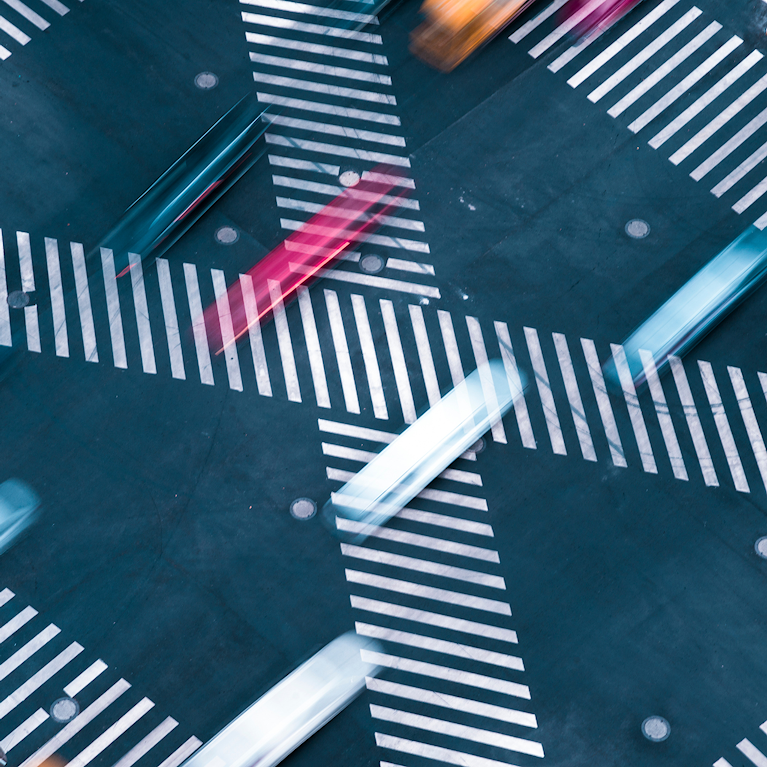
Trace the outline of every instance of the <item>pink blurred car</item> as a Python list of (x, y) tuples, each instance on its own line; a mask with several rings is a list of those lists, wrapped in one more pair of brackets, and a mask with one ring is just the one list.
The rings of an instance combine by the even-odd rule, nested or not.
[(587, 36), (600, 33), (606, 30), (638, 4), (642, 0), (569, 0), (563, 8), (563, 13), (566, 18), (575, 21), (574, 31), (579, 36)]

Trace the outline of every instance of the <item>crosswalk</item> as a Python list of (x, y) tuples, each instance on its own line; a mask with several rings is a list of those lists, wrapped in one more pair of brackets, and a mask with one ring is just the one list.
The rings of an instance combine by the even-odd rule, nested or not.
[[(549, 71), (568, 73), (567, 83), (573, 88), (584, 87), (588, 101), (607, 105), (607, 115), (626, 121), (629, 132), (646, 135), (651, 148), (668, 153), (671, 164), (686, 166), (693, 181), (709, 184), (712, 195), (725, 198), (736, 213), (751, 212), (767, 192), (767, 177), (761, 179), (758, 167), (767, 154), (767, 137), (761, 130), (767, 121), (767, 109), (760, 97), (767, 87), (767, 68), (760, 50), (747, 50), (741, 37), (729, 34), (721, 25), (695, 6), (689, 7), (681, 0), (642, 3), (614, 29), (557, 47), (579, 21), (577, 13), (565, 21), (557, 15), (565, 0), (555, 0), (533, 16), (520, 22), (508, 38), (513, 42), (531, 46), (528, 52), (534, 59), (549, 54)], [(752, 222), (760, 229), (767, 227), (767, 211)]]
[[(379, 164), (392, 165), (406, 171), (410, 166), (400, 120), (380, 34), (376, 34), (377, 18), (363, 11), (371, 4), (344, 0), (338, 9), (284, 0), (241, 0), (242, 13), (258, 99), (275, 110), (265, 137), (283, 230), (293, 231), (343, 190), (344, 179), (362, 177)], [(396, 200), (397, 214), (388, 216), (378, 232), (365, 238), (364, 252), (386, 257), (388, 265), (428, 278), (434, 275), (433, 265), (423, 262), (429, 253), (415, 193)], [(404, 177), (402, 183), (414, 191), (414, 181)]]
[[(185, 737), (176, 720), (158, 713), (152, 700), (139, 695), (124, 678), (117, 679), (103, 659), (89, 660), (83, 646), (76, 642), (67, 642), (56, 625), (46, 623), (32, 606), (18, 606), (16, 595), (6, 587), (0, 593), (0, 747), (9, 756), (9, 762), (24, 767), (38, 767), (63, 748), (74, 755), (69, 764), (73, 767), (84, 767), (102, 754), (116, 767), (146, 766), (177, 767), (202, 744), (195, 736)], [(80, 710), (69, 722), (56, 722), (49, 712), (51, 705), (63, 697), (75, 699)]]
[[(737, 764), (747, 764), (741, 760), (745, 757), (749, 763), (755, 767), (767, 767), (767, 741), (764, 736), (767, 735), (767, 720), (759, 726), (760, 734), (754, 738), (758, 745), (756, 745), (747, 738), (743, 738), (735, 747), (739, 753), (737, 757)], [(733, 763), (722, 757), (713, 762), (713, 767), (734, 767)]]
[(46, 31), (51, 25), (51, 21), (68, 13), (70, 8), (59, 0), (7, 0), (0, 0), (0, 60), (7, 60), (18, 47), (27, 45), (31, 40), (33, 35), (39, 32)]
[[(485, 520), (489, 505), (481, 496), (482, 480), (472, 464), (477, 455), (469, 451), (427, 488), (387, 526), (374, 531), (362, 545), (340, 544), (358, 634), (382, 641), (385, 652), (363, 652), (365, 659), (382, 667), (380, 677), (366, 679), (377, 745), (398, 757), (415, 755), (450, 764), (498, 767), (521, 755), (543, 758), (543, 746), (535, 739), (536, 717), (530, 711), (531, 691), (523, 681), (524, 663), (517, 653), (518, 636), (509, 626), (512, 613), (505, 596), (506, 583), (497, 571), (501, 559), (492, 547), (493, 529)], [(337, 485), (347, 480), (397, 435), (393, 432), (363, 427), (347, 421), (318, 419), (328, 479)], [(350, 520), (337, 519), (338, 529), (354, 533), (359, 525)]]

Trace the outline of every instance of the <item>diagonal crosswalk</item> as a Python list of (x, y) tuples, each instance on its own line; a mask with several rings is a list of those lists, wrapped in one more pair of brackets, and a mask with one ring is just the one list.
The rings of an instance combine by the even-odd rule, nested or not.
[[(103, 660), (87, 661), (84, 656), (84, 648), (77, 642), (66, 643), (58, 626), (41, 624), (38, 611), (28, 605), (20, 609), (14, 593), (5, 587), (0, 593), (0, 688), (0, 747), (13, 763), (28, 767), (38, 767), (64, 746), (75, 755), (69, 762), (74, 767), (84, 767), (104, 753), (118, 767), (131, 767), (146, 756), (141, 765), (160, 765), (164, 767), (177, 767), (202, 744), (193, 736), (185, 739), (177, 730), (178, 722), (171, 717), (163, 717), (154, 710), (155, 704), (146, 697), (139, 698), (125, 679), (117, 679)], [(80, 712), (66, 723), (57, 723), (49, 713), (52, 704), (64, 696), (75, 699)]]
[(59, 0), (40, 0), (40, 3), (31, 3), (36, 6), (42, 4), (47, 7), (39, 13), (22, 0), (0, 0), (0, 60), (7, 60), (19, 46), (25, 46), (33, 39), (32, 35), (45, 31), (51, 26), (51, 20), (63, 16), (69, 12), (70, 8)]
[(743, 760), (744, 756), (748, 761), (747, 763), (756, 767), (767, 767), (767, 741), (764, 736), (767, 735), (767, 721), (761, 724), (759, 728), (760, 732), (755, 738), (753, 742), (747, 738), (743, 738), (735, 747), (739, 753), (734, 757), (732, 763), (722, 756), (714, 762), (713, 767), (733, 767), (737, 764), (746, 764)]

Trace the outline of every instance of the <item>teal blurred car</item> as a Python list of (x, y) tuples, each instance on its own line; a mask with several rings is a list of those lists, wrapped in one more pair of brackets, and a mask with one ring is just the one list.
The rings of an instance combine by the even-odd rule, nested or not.
[(30, 486), (18, 479), (10, 479), (0, 484), (0, 554), (5, 553), (31, 525), (37, 518), (40, 505), (40, 498)]

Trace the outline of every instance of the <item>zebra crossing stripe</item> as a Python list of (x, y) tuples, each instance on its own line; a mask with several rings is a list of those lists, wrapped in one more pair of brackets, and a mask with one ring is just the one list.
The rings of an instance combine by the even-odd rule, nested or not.
[(305, 342), (310, 365), (316, 400), (318, 407), (330, 408), (330, 401), (319, 338), (317, 331), (313, 307), (309, 290), (306, 286), (299, 286), (297, 290), (299, 306), (303, 325)]
[[(467, 316), (466, 320), (477, 369), (488, 365), (487, 351), (479, 322), (475, 317)], [(495, 412), (499, 410), (498, 399), (492, 379), (487, 376), (480, 376), (480, 380), (484, 398), (489, 412)], [(507, 439), (501, 417), (491, 425), (491, 433), (494, 441), (503, 444), (507, 444)]]
[(99, 362), (96, 339), (88, 281), (87, 271), (85, 263), (83, 244), (71, 242), (70, 245), (79, 313), (85, 360), (91, 362)]
[(324, 292), (331, 332), (344, 399), (347, 412), (359, 414), (360, 410), (353, 370), (344, 328), (338, 297), (335, 291), (325, 289)]
[(363, 358), (374, 415), (378, 419), (388, 419), (388, 413), (373, 339), (365, 303), (363, 296), (356, 294), (352, 294), (351, 299), (354, 317)]
[(767, 491), (767, 450), (761, 433), (741, 370), (734, 367), (727, 368), (744, 423), (765, 488)]
[(410, 424), (416, 421), (417, 416), (408, 374), (407, 365), (405, 359), (393, 304), (390, 300), (380, 299), (381, 312), (397, 389), (405, 423)]
[(282, 287), (279, 281), (269, 279), (267, 282), (271, 300), (273, 320), (277, 335), (278, 345), (286, 388), (288, 401), (301, 402), (301, 395), (289, 327), (282, 297)]
[(159, 285), (170, 360), (172, 377), (176, 379), (185, 380), (185, 373), (179, 326), (172, 286), (169, 265), (167, 260), (163, 258), (156, 259), (158, 281)]
[(520, 433), (521, 441), (525, 448), (536, 449), (537, 445), (534, 436), (516, 360), (512, 346), (508, 327), (505, 322), (495, 321), (494, 326), (499, 344), (502, 359), (511, 391), (520, 392), (514, 401), (514, 411)]
[(184, 273), (187, 296), (192, 322), (192, 326), (201, 384), (214, 385), (211, 360), (203, 312), (196, 266), (184, 262)]
[(566, 455), (566, 449), (553, 395), (537, 331), (532, 328), (524, 327), (524, 331), (529, 353), (551, 443), (553, 452), (560, 455)]
[(437, 311), (443, 343), (447, 358), (453, 387), (457, 387), (464, 379), (463, 369), (454, 328), (451, 316), (449, 312), (442, 310)]
[(69, 350), (65, 309), (58, 247), (57, 240), (45, 237), (45, 246), (54, 333), (55, 348), (57, 356), (69, 357)]
[(141, 758), (147, 753), (178, 725), (178, 722), (171, 717), (167, 717), (161, 724), (156, 727), (119, 760), (115, 763), (114, 767), (131, 767)]
[(422, 374), (430, 407), (434, 405), (441, 399), (440, 390), (423, 315), (423, 311), (419, 305), (412, 304), (408, 306)]
[(382, 38), (378, 35), (354, 31), (332, 26), (322, 25), (297, 21), (274, 16), (267, 16), (245, 12), (241, 12), (243, 22), (261, 26), (267, 26), (323, 36), (340, 38), (365, 43), (382, 45)]
[(364, 25), (371, 24), (378, 25), (378, 19), (373, 15), (341, 10), (285, 0), (239, 0), (245, 4), (269, 9), (298, 14), (305, 14), (354, 22)]
[(198, 738), (192, 736), (166, 759), (158, 767), (178, 767), (193, 753), (203, 744)]
[(5, 260), (5, 253), (2, 234), (2, 229), (0, 229), (0, 345), (7, 346), (12, 346), (12, 337), (10, 321), (10, 317)]
[(42, 709), (39, 709), (7, 735), (0, 743), (0, 747), (6, 754), (31, 734), (42, 724), (49, 719), (49, 714)]
[(109, 667), (103, 661), (99, 659), (92, 664), (84, 671), (80, 674), (71, 682), (63, 688), (65, 693), (70, 697), (74, 697)]
[(140, 350), (143, 370), (148, 374), (156, 374), (156, 366), (144, 280), (141, 257), (133, 253), (128, 253), (135, 314), (137, 323)]
[(102, 268), (107, 304), (109, 324), (114, 366), (118, 368), (127, 368), (127, 362), (119, 298), (116, 281), (113, 253), (111, 249), (102, 247), (100, 251), (102, 264)]
[[(22, 290), (26, 293), (31, 293), (35, 291), (35, 282), (29, 233), (17, 231), (17, 244), (21, 276)], [(33, 304), (24, 307), (24, 312), (28, 351), (41, 353), (41, 344), (38, 319), (38, 307)]]
[(227, 372), (230, 388), (237, 391), (243, 391), (243, 385), (233, 327), (225, 277), (223, 271), (216, 269), (211, 269), (211, 275), (213, 284), (222, 342)]

